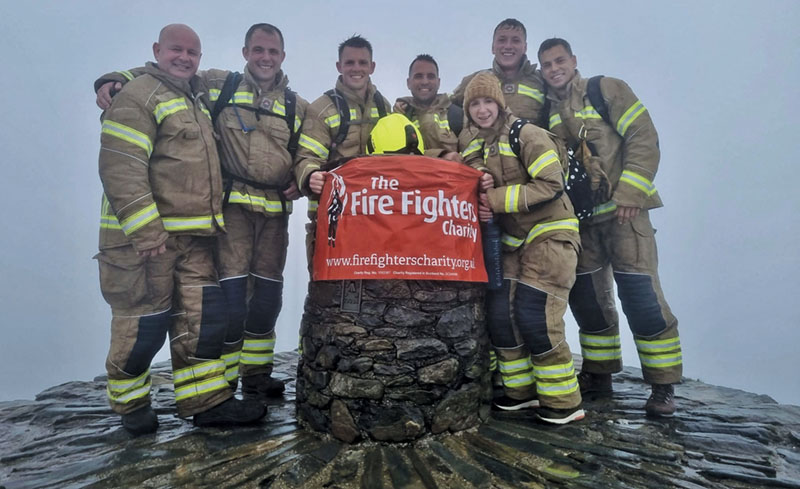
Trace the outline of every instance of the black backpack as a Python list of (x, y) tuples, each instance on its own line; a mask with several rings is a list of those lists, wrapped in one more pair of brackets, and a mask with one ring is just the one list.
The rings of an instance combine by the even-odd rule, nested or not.
[[(350, 124), (350, 111), (349, 106), (345, 98), (334, 89), (324, 92), (333, 102), (336, 106), (340, 119), (340, 123), (338, 132), (331, 145), (331, 150), (343, 143), (347, 136)], [(373, 102), (379, 113), (379, 118), (384, 118), (387, 114), (385, 106), (383, 102), (383, 96), (376, 90), (373, 97)]]
[[(573, 150), (567, 150), (566, 155), (568, 162), (566, 170), (565, 185), (566, 192), (573, 205), (576, 217), (580, 220), (586, 219), (592, 215), (595, 206), (592, 188), (590, 178), (583, 163), (575, 157)], [(519, 137), (523, 126), (527, 124), (534, 124), (533, 121), (526, 119), (516, 119), (512, 125), (509, 132), (509, 145), (516, 156), (520, 159), (521, 149)], [(554, 141), (558, 146), (562, 143)], [(563, 154), (558, 156), (563, 159)], [(552, 135), (551, 139), (556, 136)]]

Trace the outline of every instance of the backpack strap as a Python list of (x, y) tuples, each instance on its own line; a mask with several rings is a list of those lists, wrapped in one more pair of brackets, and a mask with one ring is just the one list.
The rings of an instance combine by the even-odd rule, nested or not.
[(601, 75), (591, 77), (588, 81), (586, 95), (587, 95), (592, 105), (598, 113), (607, 124), (611, 125), (610, 119), (609, 110), (602, 93), (600, 85), (600, 80), (605, 76)]
[(297, 151), (299, 139), (301, 132), (302, 124), (300, 128), (295, 128), (296, 110), (296, 93), (287, 87), (284, 92), (285, 103), (285, 119), (290, 132), (290, 137), (287, 148), (293, 160)]
[(464, 113), (462, 108), (455, 104), (451, 103), (447, 110), (447, 117), (449, 126), (451, 131), (457, 136), (459, 135), (463, 128), (463, 123)]
[(238, 72), (229, 72), (221, 89), (219, 98), (216, 101), (211, 112), (212, 125), (213, 123), (214, 125), (218, 117), (224, 107), (228, 106), (231, 99), (236, 89), (239, 85), (242, 79), (242, 74)]
[(379, 113), (379, 118), (384, 118), (387, 114), (386, 107), (383, 102), (384, 98), (380, 92), (376, 90), (373, 97), (373, 102), (377, 109)]
[(338, 132), (332, 143), (331, 149), (332, 149), (340, 145), (346, 138), (350, 123), (350, 113), (349, 106), (345, 98), (338, 93), (335, 89), (332, 89), (325, 92), (325, 93), (332, 101), (336, 106), (340, 119), (340, 123)]
[(521, 147), (520, 142), (520, 135), (522, 127), (525, 125), (533, 122), (529, 119), (519, 118), (513, 122), (509, 131), (509, 144), (514, 154), (519, 158), (520, 158)]

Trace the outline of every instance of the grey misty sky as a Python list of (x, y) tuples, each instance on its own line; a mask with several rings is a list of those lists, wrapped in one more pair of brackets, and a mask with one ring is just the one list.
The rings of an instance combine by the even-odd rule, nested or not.
[[(101, 374), (109, 339), (110, 310), (100, 297), (95, 261), (101, 189), (97, 171), (99, 116), (91, 86), (98, 74), (141, 65), (152, 58), (151, 46), (163, 24), (181, 21), (195, 28), (203, 42), (202, 66), (241, 70), (243, 35), (252, 22), (271, 22), (284, 30), (287, 56), (283, 67), (296, 91), (311, 101), (335, 83), (336, 44), (358, 32), (373, 42), (377, 68), (372, 80), (389, 99), (406, 95), (407, 66), (417, 53), (430, 52), (440, 64), (443, 91), (451, 91), (464, 75), (491, 65), (491, 31), (502, 18), (515, 17), (526, 23), (531, 57), (543, 39), (559, 35), (572, 43), (582, 75), (612, 75), (626, 80), (650, 111), (660, 135), (662, 160), (656, 182), (666, 206), (650, 214), (658, 231), (662, 281), (668, 301), (679, 318), (687, 376), (769, 395), (780, 401), (800, 404), (800, 375), (796, 375), (800, 327), (797, 242), (800, 200), (794, 163), (800, 150), (796, 129), (800, 67), (800, 2), (792, 0), (711, 2), (707, 1), (503, 2), (331, 1), (257, 2), (160, 1), (0, 2), (0, 52), (5, 68), (0, 80), (4, 190), (1, 195), (6, 225), (1, 240), (0, 347), (0, 399), (30, 398), (48, 386)], [(305, 201), (300, 202), (292, 219), (289, 261), (286, 271), (284, 308), (279, 320), (277, 351), (294, 349), (306, 286), (303, 240)], [(630, 335), (622, 324), (625, 364), (639, 365)], [(578, 350), (577, 329), (568, 312), (568, 338), (573, 350)]]

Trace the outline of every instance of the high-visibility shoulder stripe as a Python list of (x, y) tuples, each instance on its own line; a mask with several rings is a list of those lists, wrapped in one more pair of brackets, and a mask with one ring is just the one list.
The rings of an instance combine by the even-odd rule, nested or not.
[(504, 211), (507, 213), (518, 212), (519, 200), (520, 195), (522, 186), (519, 184), (507, 186), (505, 194), (504, 205)]
[(507, 156), (516, 157), (515, 153), (513, 152), (511, 147), (508, 143), (500, 142), (498, 144), (498, 149), (500, 154), (503, 155)]
[(103, 121), (101, 132), (120, 139), (129, 143), (133, 144), (146, 151), (148, 159), (150, 157), (153, 147), (151, 140), (147, 135), (137, 130), (130, 127), (110, 120)]
[(329, 150), (321, 143), (303, 133), (300, 137), (298, 142), (299, 146), (300, 146), (312, 152), (319, 157), (323, 159), (327, 159), (329, 155)]
[(549, 121), (549, 127), (551, 130), (558, 125), (562, 123), (562, 120), (560, 114), (556, 113), (550, 116)]
[(211, 88), (213, 89), (209, 89), (209, 100), (213, 102), (217, 100), (218, 100), (219, 97), (221, 93), (220, 89)]
[(448, 119), (446, 117), (443, 121), (436, 112), (433, 116), (434, 120), (434, 121), (439, 127), (439, 128), (451, 131)]
[(277, 100), (276, 99), (273, 103), (272, 110), (275, 114), (282, 116), (286, 116), (286, 110), (284, 105), (282, 104)]
[(529, 175), (534, 178), (546, 167), (551, 164), (560, 162), (558, 156), (554, 150), (548, 150), (531, 163), (531, 164), (527, 169)]
[(619, 134), (624, 137), (629, 127), (640, 115), (646, 111), (646, 109), (642, 103), (638, 99), (620, 118), (617, 123), (616, 129)]
[(122, 231), (128, 236), (142, 227), (153, 221), (159, 217), (159, 213), (155, 203), (151, 203), (151, 204), (128, 217), (124, 219), (120, 222)]
[(376, 107), (372, 107), (370, 111), (370, 117), (373, 118), (378, 118), (380, 117), (380, 113), (378, 109)]
[(124, 77), (129, 81), (133, 80), (134, 78), (133, 73), (127, 70), (121, 70), (116, 72), (120, 74)]
[(648, 196), (652, 196), (656, 191), (655, 185), (649, 180), (643, 176), (630, 170), (624, 170), (619, 181), (631, 185), (645, 193)]
[(340, 126), (341, 120), (339, 115), (338, 113), (324, 119), (324, 123), (329, 127), (332, 128), (336, 128)]
[(231, 102), (235, 104), (253, 104), (254, 98), (254, 94), (251, 92), (247, 92), (241, 91), (243, 92), (235, 92), (232, 97)]
[(213, 216), (209, 215), (205, 216), (175, 217), (162, 217), (162, 222), (166, 230), (174, 232), (194, 230), (212, 229), (215, 221), (220, 224), (224, 225), (224, 222), (222, 214), (218, 214)]
[[(268, 200), (264, 197), (251, 195), (237, 191), (231, 191), (229, 198), (229, 203), (250, 205), (262, 208), (269, 213), (282, 213), (283, 209), (281, 201)], [(292, 212), (292, 201), (286, 201), (286, 210), (288, 214)]]
[(596, 110), (592, 105), (586, 105), (581, 111), (575, 112), (575, 117), (581, 119), (602, 119), (602, 117)]
[(540, 103), (544, 103), (544, 94), (539, 90), (528, 86), (523, 84), (519, 84), (517, 92), (520, 94), (525, 95), (536, 100)]
[(461, 156), (466, 157), (477, 151), (480, 151), (481, 147), (483, 147), (483, 138), (479, 138), (477, 139), (473, 139), (461, 153)]
[(183, 110), (189, 110), (184, 97), (180, 97), (178, 98), (172, 99), (157, 105), (153, 111), (157, 123), (160, 124), (167, 116)]

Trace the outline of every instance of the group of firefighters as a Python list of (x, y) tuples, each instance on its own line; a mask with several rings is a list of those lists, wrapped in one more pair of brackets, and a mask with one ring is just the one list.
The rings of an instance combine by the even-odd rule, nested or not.
[[(111, 347), (106, 361), (109, 404), (132, 434), (154, 433), (159, 423), (150, 401), (152, 359), (169, 336), (177, 412), (200, 426), (250, 424), (266, 415), (264, 399), (282, 395), (284, 383), (272, 377), (276, 319), (280, 311), (292, 200), (307, 195), (312, 216), (327, 176), (326, 163), (366, 153), (413, 152), (464, 163), (484, 172), (479, 183), (479, 219), (499, 221), (502, 231), (503, 287), (487, 291), (486, 307), (493, 362), (504, 387), (492, 404), (496, 410), (531, 409), (537, 418), (560, 425), (584, 418), (582, 394), (607, 395), (612, 392), (612, 374), (623, 368), (613, 282), (634, 337), (645, 381), (653, 387), (644, 409), (651, 415), (671, 415), (675, 410), (673, 384), (681, 382), (682, 360), (676, 320), (663, 297), (657, 271), (656, 245), (648, 211), (662, 205), (653, 182), (659, 160), (658, 135), (647, 110), (623, 81), (605, 76), (594, 83), (603, 99), (589, 96), (593, 82), (580, 76), (569, 42), (556, 38), (544, 40), (537, 53), (540, 68), (527, 58), (526, 27), (516, 19), (505, 19), (493, 30), (493, 68), (466, 76), (450, 96), (440, 93), (438, 65), (431, 55), (418, 55), (410, 65), (407, 85), (411, 94), (391, 104), (370, 81), (375, 68), (371, 43), (356, 35), (339, 44), (336, 86), (310, 104), (290, 90), (281, 66), (285, 56), (283, 33), (271, 24), (255, 24), (247, 31), (242, 52), (247, 64), (242, 75), (223, 70), (198, 71), (201, 41), (190, 27), (176, 23), (163, 28), (153, 46), (154, 64), (104, 75), (95, 82), (98, 104), (103, 110), (99, 169), (104, 190), (98, 259), (102, 294), (112, 309)], [(600, 196), (589, 217), (579, 220), (567, 192), (566, 148), (585, 151), (582, 158)], [(562, 320), (568, 304), (580, 328), (582, 368), (576, 375)], [(307, 226), (307, 250), (313, 253), (314, 219)], [(241, 379), (242, 399), (233, 397)]]

